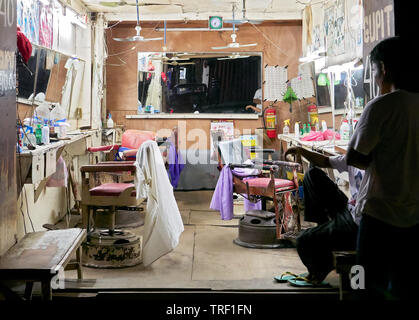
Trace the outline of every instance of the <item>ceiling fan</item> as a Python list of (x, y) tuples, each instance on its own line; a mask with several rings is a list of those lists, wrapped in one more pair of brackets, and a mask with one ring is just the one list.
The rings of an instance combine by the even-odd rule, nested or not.
[[(168, 6), (168, 4), (156, 3), (141, 3), (143, 4), (130, 3), (123, 0), (119, 1), (101, 1), (100, 0), (99, 5), (109, 7), (129, 6), (138, 6), (142, 7), (151, 6)], [(182, 6), (179, 4), (170, 4), (170, 6)]]
[[(247, 23), (256, 24), (260, 24), (264, 22), (263, 20), (250, 20), (246, 18), (246, 9), (245, 0), (243, 0), (243, 6), (242, 11), (243, 15), (242, 19), (235, 20), (234, 17), (234, 13), (233, 16), (233, 20), (224, 20), (224, 23), (244, 24)], [(234, 11), (234, 6), (233, 9)]]
[(137, 41), (146, 41), (161, 40), (164, 38), (144, 38), (144, 37), (140, 35), (141, 28), (139, 24), (139, 9), (138, 0), (136, 0), (137, 21), (137, 24), (135, 28), (136, 32), (136, 35), (132, 37), (124, 38), (113, 38), (113, 40), (118, 41), (126, 42), (127, 41), (132, 41), (130, 42)]
[(258, 43), (246, 44), (240, 44), (237, 42), (236, 41), (237, 34), (235, 32), (235, 27), (234, 16), (235, 18), (234, 10), (235, 6), (233, 3), (233, 33), (231, 34), (232, 42), (226, 45), (227, 46), (217, 47), (212, 47), (213, 50), (218, 50), (222, 49), (235, 48), (247, 47), (256, 46), (257, 44)]
[(174, 66), (187, 65), (191, 65), (196, 63), (192, 62), (184, 62), (172, 61), (174, 62), (168, 61), (170, 62), (163, 62), (163, 64), (165, 64)]
[(241, 55), (238, 53), (233, 53), (233, 54), (228, 56), (228, 57), (217, 58), (217, 60), (225, 60), (234, 59), (247, 58), (251, 56), (247, 55)]

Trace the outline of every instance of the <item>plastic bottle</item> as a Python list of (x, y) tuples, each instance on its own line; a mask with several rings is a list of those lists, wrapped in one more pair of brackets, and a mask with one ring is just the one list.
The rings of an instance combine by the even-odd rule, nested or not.
[(71, 126), (66, 122), (64, 121), (57, 121), (59, 127), (58, 130), (58, 138), (65, 138), (66, 136), (67, 127)]
[(327, 125), (325, 120), (322, 120), (322, 132), (325, 132), (327, 129)]
[(24, 136), (22, 127), (20, 126), (18, 126), (18, 146), (23, 147), (23, 136)]
[(295, 138), (299, 139), (300, 137), (300, 135), (299, 122), (295, 122), (294, 132)]
[(36, 130), (35, 129), (36, 144), (42, 144), (42, 128), (41, 124), (38, 124)]
[(314, 118), (315, 124), (315, 131), (320, 131), (319, 125), (319, 121), (317, 117), (315, 120)]
[(27, 126), (26, 131), (26, 133), (24, 139), (24, 146), (33, 145), (31, 146), (36, 146), (36, 138), (34, 134), (33, 133), (33, 128), (31, 126)]
[(44, 125), (42, 129), (42, 143), (45, 144), (50, 144), (50, 131), (48, 125), (48, 121), (46, 120), (44, 120)]
[(289, 127), (290, 123), (290, 119), (288, 119), (284, 121), (284, 123), (283, 134), (284, 134), (288, 135), (290, 131)]
[(307, 129), (306, 133), (309, 134), (311, 131), (311, 127), (309, 122), (307, 125)]
[(107, 128), (113, 128), (114, 126), (114, 122), (113, 122), (111, 114), (109, 113), (108, 119), (107, 122)]
[(143, 112), (143, 108), (141, 102), (142, 101), (138, 101), (137, 114), (142, 114)]
[(307, 134), (307, 126), (305, 122), (303, 125), (302, 131), (302, 135), (304, 138)]
[(340, 132), (341, 140), (344, 141), (349, 141), (350, 137), (350, 129), (349, 127), (348, 120), (343, 120), (343, 122), (340, 128)]

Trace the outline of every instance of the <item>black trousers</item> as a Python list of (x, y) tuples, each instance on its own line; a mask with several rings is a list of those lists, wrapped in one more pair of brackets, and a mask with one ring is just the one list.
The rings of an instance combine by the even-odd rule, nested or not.
[(315, 222), (320, 225), (303, 231), (301, 235), (297, 238), (297, 251), (303, 263), (307, 268), (310, 273), (325, 277), (333, 268), (333, 258), (332, 251), (347, 250), (356, 250), (358, 227), (354, 222), (350, 213), (347, 207), (348, 200), (346, 196), (330, 178), (326, 174), (326, 173), (318, 168), (312, 168), (305, 174), (303, 182), (305, 210), (304, 217), (305, 221)]
[(419, 300), (419, 278), (417, 274), (419, 269), (419, 256), (418, 252), (419, 234), (419, 224), (415, 226), (407, 228), (401, 228), (389, 225), (368, 215), (364, 214), (360, 222), (357, 252), (357, 264), (363, 266), (365, 273), (365, 284), (366, 290), (362, 290), (365, 299), (406, 299)]

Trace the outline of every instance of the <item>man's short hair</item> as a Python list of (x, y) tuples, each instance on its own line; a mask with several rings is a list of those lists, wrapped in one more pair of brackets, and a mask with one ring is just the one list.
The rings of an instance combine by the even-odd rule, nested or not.
[(389, 81), (393, 82), (396, 88), (411, 91), (419, 92), (419, 87), (417, 79), (418, 75), (418, 64), (412, 53), (413, 50), (411, 42), (409, 47), (409, 43), (404, 39), (399, 36), (388, 38), (378, 43), (370, 53), (371, 61), (379, 65), (381, 61), (384, 65)]

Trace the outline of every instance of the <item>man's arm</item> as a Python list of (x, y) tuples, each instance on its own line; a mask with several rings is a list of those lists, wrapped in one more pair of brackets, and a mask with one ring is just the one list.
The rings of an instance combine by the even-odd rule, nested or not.
[(255, 99), (254, 97), (253, 102), (253, 103), (257, 104), (261, 104), (261, 102), (262, 104), (261, 99)]
[(367, 155), (367, 156), (357, 151), (351, 147), (350, 146), (345, 157), (346, 162), (348, 166), (352, 166), (365, 170), (367, 169), (372, 159), (371, 154)]
[(286, 159), (288, 155), (301, 155), (316, 166), (323, 168), (332, 168), (328, 157), (319, 153), (310, 151), (305, 149), (301, 147), (290, 147), (285, 153), (285, 157)]

